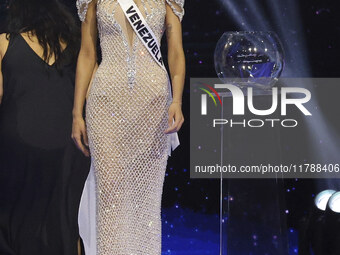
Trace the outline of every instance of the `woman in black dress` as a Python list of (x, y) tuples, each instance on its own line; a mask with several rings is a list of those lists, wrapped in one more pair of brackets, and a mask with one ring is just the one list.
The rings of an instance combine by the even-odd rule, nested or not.
[(57, 0), (11, 0), (9, 6), (8, 33), (0, 35), (0, 162), (0, 255), (77, 255), (79, 238), (78, 225), (78, 210), (83, 187), (89, 171), (90, 161), (75, 146), (71, 137), (73, 98), (76, 59), (79, 48), (79, 32), (73, 18)]

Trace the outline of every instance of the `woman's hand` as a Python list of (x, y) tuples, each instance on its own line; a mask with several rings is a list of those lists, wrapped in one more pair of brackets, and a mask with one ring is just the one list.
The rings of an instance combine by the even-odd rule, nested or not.
[[(178, 102), (174, 102), (170, 105), (169, 110), (169, 117), (168, 121), (169, 125), (169, 128), (165, 130), (165, 133), (168, 134), (173, 133), (179, 131), (184, 121), (184, 119), (181, 107), (181, 103)], [(173, 119), (175, 120), (173, 123)]]
[(80, 149), (86, 157), (89, 157), (90, 154), (88, 148), (88, 139), (87, 135), (85, 122), (83, 118), (81, 117), (74, 117), (73, 119), (72, 134), (72, 138), (79, 150)]

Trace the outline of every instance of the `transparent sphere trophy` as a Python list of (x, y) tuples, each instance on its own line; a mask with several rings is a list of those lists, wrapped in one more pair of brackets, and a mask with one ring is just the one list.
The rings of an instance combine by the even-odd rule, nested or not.
[[(288, 243), (286, 223), (286, 211), (284, 200), (283, 179), (279, 174), (269, 177), (265, 175), (255, 178), (246, 172), (236, 178), (227, 173), (221, 174), (220, 205), (220, 255), (237, 255), (242, 254), (262, 255), (266, 254), (284, 255), (288, 254)], [(252, 103), (258, 109), (268, 109), (273, 101), (272, 90), (281, 74), (284, 67), (284, 53), (279, 37), (273, 32), (255, 32), (242, 31), (238, 32), (227, 32), (223, 34), (216, 46), (214, 57), (216, 73), (222, 84), (230, 84), (239, 88), (244, 93), (244, 104), (246, 109), (249, 95), (249, 88), (252, 92)], [(223, 104), (222, 118), (235, 125), (224, 125), (221, 129), (221, 142), (222, 146), (221, 161), (223, 165), (234, 165), (239, 169), (243, 167), (249, 169), (261, 165), (277, 165), (281, 163), (280, 134), (280, 128), (267, 125), (255, 127), (249, 124), (266, 120), (264, 118), (280, 118), (274, 114), (270, 116), (258, 116), (248, 111), (239, 117), (232, 112), (234, 96), (231, 92), (219, 93)]]
[(259, 31), (255, 32), (249, 31), (243, 31), (241, 32), (225, 32), (217, 43), (215, 50), (214, 57), (215, 68), (217, 75), (223, 83), (228, 83), (236, 85), (242, 88), (251, 87), (264, 90), (270, 89), (276, 82), (283, 70), (284, 66), (284, 57), (283, 48), (279, 38), (274, 32), (263, 32)]

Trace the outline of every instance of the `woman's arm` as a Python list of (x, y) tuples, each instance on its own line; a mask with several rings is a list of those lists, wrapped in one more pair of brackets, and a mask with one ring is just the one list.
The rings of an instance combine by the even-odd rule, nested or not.
[(89, 86), (88, 87), (87, 94), (86, 95), (86, 99), (87, 99), (91, 88), (94, 77), (97, 70), (99, 66), (98, 67), (98, 63), (97, 62), (93, 71)]
[(86, 97), (87, 93), (91, 80), (91, 78), (97, 63), (97, 55), (96, 51), (97, 39), (97, 31), (96, 8), (96, 4), (97, 0), (92, 0), (88, 7), (85, 20), (82, 22), (81, 33), (81, 46), (78, 58), (76, 72), (75, 91), (73, 113), (73, 122), (72, 137), (74, 141), (77, 146), (84, 154), (84, 155), (89, 156), (89, 152), (87, 148), (88, 144), (85, 122), (83, 118), (83, 111)]
[(1, 45), (2, 47), (1, 39), (0, 41), (0, 103), (1, 105), (3, 94), (3, 83), (2, 68), (2, 61), (3, 55), (1, 49)]
[(0, 104), (1, 104), (3, 96), (3, 83), (2, 66), (2, 60), (4, 55), (7, 50), (9, 42), (8, 41), (6, 37), (6, 34), (0, 34)]
[[(184, 86), (185, 78), (185, 57), (183, 48), (182, 37), (182, 28), (181, 23), (179, 19), (174, 13), (170, 6), (167, 3), (166, 8), (166, 32), (168, 48), (168, 62), (170, 71), (172, 86), (173, 96), (173, 100), (171, 105), (169, 109), (169, 127), (164, 133), (170, 133), (177, 132), (181, 127), (184, 121), (184, 119), (181, 108), (182, 102), (182, 98)], [(173, 117), (175, 121), (173, 124)]]

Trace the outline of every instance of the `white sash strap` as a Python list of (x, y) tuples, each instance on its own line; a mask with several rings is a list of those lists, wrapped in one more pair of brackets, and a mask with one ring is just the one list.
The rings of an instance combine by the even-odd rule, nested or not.
[[(147, 49), (154, 59), (163, 69), (166, 72), (168, 80), (168, 84), (171, 97), (172, 97), (172, 92), (171, 88), (170, 79), (166, 69), (162, 58), (159, 44), (156, 37), (151, 29), (145, 20), (139, 9), (133, 0), (118, 0), (118, 4), (119, 3), (127, 19), (136, 33), (139, 38)], [(170, 134), (171, 147), (168, 152), (169, 157), (171, 154), (171, 149), (174, 150), (180, 144), (177, 132), (175, 132)]]

